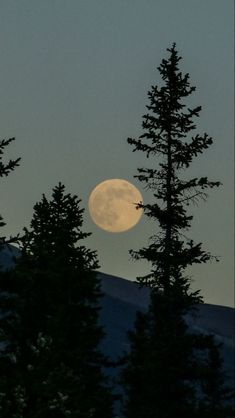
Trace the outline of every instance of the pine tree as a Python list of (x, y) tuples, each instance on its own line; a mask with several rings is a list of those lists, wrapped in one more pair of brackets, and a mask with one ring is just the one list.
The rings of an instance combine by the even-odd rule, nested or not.
[(5, 311), (10, 313), (2, 325), (8, 344), (4, 352), (4, 360), (8, 368), (8, 381), (1, 384), (2, 400), (2, 417), (43, 418), (47, 417), (112, 418), (112, 399), (103, 370), (106, 360), (98, 348), (104, 333), (98, 322), (99, 318), (100, 284), (95, 271), (98, 267), (97, 254), (79, 243), (91, 234), (82, 232), (83, 214), (78, 198), (65, 193), (65, 188), (61, 183), (53, 189), (52, 200), (48, 201), (44, 194), (41, 201), (35, 205), (30, 229), (25, 228), (22, 247), (22, 255), (17, 263), (15, 270), (9, 275), (7, 283), (15, 293), (15, 297), (5, 299)]
[[(144, 316), (138, 316), (135, 329), (130, 335), (131, 350), (126, 360), (127, 363), (122, 375), (123, 383), (126, 389), (125, 412), (127, 418), (165, 418), (197, 416), (202, 383), (200, 354), (205, 353), (204, 336), (191, 333), (184, 317), (203, 301), (199, 291), (190, 290), (191, 281), (184, 270), (196, 263), (204, 263), (214, 258), (211, 254), (203, 250), (202, 245), (185, 236), (185, 232), (190, 228), (193, 217), (187, 213), (187, 208), (190, 203), (195, 203), (207, 197), (207, 190), (219, 186), (221, 182), (211, 181), (206, 177), (186, 179), (184, 173), (194, 159), (213, 143), (212, 138), (207, 133), (191, 135), (196, 128), (194, 119), (198, 117), (201, 110), (200, 105), (194, 108), (186, 107), (184, 101), (196, 88), (190, 86), (189, 74), (183, 75), (179, 68), (180, 59), (174, 43), (168, 51), (170, 56), (163, 60), (158, 69), (163, 81), (163, 86), (152, 86), (148, 94), (150, 103), (147, 107), (149, 112), (143, 116), (143, 133), (138, 139), (128, 138), (128, 143), (134, 147), (133, 151), (143, 151), (149, 160), (154, 162), (154, 168), (139, 168), (136, 177), (145, 187), (153, 192), (153, 202), (144, 204), (140, 203), (136, 206), (144, 210), (145, 215), (159, 224), (161, 230), (151, 237), (149, 245), (137, 251), (131, 251), (132, 257), (137, 260), (145, 259), (152, 264), (150, 273), (137, 279), (141, 286), (149, 286), (151, 290), (151, 303), (148, 311)], [(143, 321), (146, 325), (143, 330)]]
[[(0, 141), (0, 177), (4, 177), (9, 176), (10, 172), (14, 171), (17, 166), (19, 166), (20, 158), (18, 158), (14, 160), (11, 159), (6, 163), (3, 162), (2, 158), (4, 154), (5, 149), (11, 142), (15, 140), (15, 138), (13, 137), (8, 139), (4, 139)], [(6, 241), (6, 237), (0, 237), (0, 252), (4, 244), (9, 243), (14, 241), (16, 240), (12, 237)], [(0, 228), (5, 226), (5, 223), (2, 216), (0, 214)]]
[[(15, 159), (13, 160), (11, 159), (4, 163), (3, 158), (5, 149), (8, 145), (16, 139), (12, 137), (8, 139), (4, 139), (0, 141), (0, 178), (7, 177), (18, 165), (19, 167), (20, 158)], [(7, 317), (8, 313), (8, 309), (5, 310), (5, 300), (9, 299), (9, 293), (5, 291), (11, 289), (5, 288), (4, 284), (6, 279), (7, 273), (3, 270), (3, 266), (0, 265), (0, 323), (1, 323), (3, 319)], [(6, 375), (5, 374), (6, 366), (4, 362), (2, 362), (2, 355), (3, 351), (6, 346), (6, 342), (0, 325), (0, 356), (1, 370), (0, 374), (1, 376), (1, 380), (7, 385)], [(12, 242), (16, 242), (19, 236), (7, 238), (4, 236), (0, 236), (0, 253), (6, 246)], [(0, 214), (0, 228), (4, 227), (6, 224), (4, 221), (2, 216)], [(0, 391), (0, 406), (2, 400), (4, 397), (4, 392)], [(0, 407), (0, 416), (1, 414), (1, 405)]]
[[(215, 341), (215, 337), (212, 335), (204, 335), (201, 339), (201, 347), (202, 353), (206, 348), (207, 352), (207, 356), (204, 352), (204, 360), (201, 365), (200, 375), (201, 381), (201, 389), (202, 395), (199, 403), (198, 416), (202, 418), (232, 418), (235, 414), (235, 406), (234, 402), (235, 398), (235, 391), (225, 384), (228, 379), (223, 368), (223, 362), (221, 352), (222, 344)], [(235, 382), (231, 382), (233, 386)]]

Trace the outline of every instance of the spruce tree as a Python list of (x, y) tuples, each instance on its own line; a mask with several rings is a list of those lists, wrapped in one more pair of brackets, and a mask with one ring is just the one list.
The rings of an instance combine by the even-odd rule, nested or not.
[[(206, 351), (202, 359), (200, 372), (201, 394), (198, 410), (198, 416), (202, 418), (232, 418), (235, 414), (235, 399), (234, 381), (230, 375), (230, 387), (228, 383), (228, 377), (225, 372), (223, 366), (223, 362), (221, 352), (222, 344), (217, 342), (213, 335), (204, 335), (201, 339), (201, 352)], [(225, 384), (226, 380), (228, 384)]]
[[(6, 177), (13, 171), (14, 171), (17, 166), (19, 166), (20, 158), (14, 159), (15, 160), (10, 159), (9, 161), (5, 163), (2, 159), (5, 151), (5, 149), (11, 142), (15, 140), (15, 138), (13, 137), (8, 139), (4, 139), (0, 141), (0, 177)], [(7, 243), (13, 242), (16, 240), (12, 237), (7, 240), (6, 241), (6, 237), (2, 236), (0, 238), (0, 251), (2, 250), (3, 246)], [(5, 223), (2, 216), (0, 214), (0, 228), (5, 226)]]
[[(199, 412), (199, 403), (203, 396), (202, 372), (205, 368), (205, 339), (203, 335), (191, 333), (184, 315), (191, 313), (202, 300), (199, 291), (190, 290), (191, 281), (186, 269), (194, 264), (207, 262), (214, 257), (202, 248), (202, 243), (197, 243), (184, 235), (190, 227), (193, 216), (187, 213), (187, 208), (190, 203), (195, 203), (207, 197), (207, 190), (219, 186), (220, 182), (212, 181), (205, 177), (186, 178), (185, 171), (197, 156), (207, 149), (214, 142), (208, 134), (192, 134), (196, 127), (194, 120), (199, 117), (201, 106), (193, 108), (187, 107), (184, 100), (196, 90), (190, 85), (189, 74), (183, 75), (179, 68), (180, 59), (174, 43), (168, 51), (169, 55), (167, 59), (163, 59), (158, 69), (163, 82), (161, 86), (152, 86), (148, 94), (150, 103), (147, 107), (148, 113), (143, 116), (143, 133), (138, 139), (128, 138), (128, 143), (134, 147), (132, 151), (142, 151), (154, 165), (153, 167), (139, 168), (136, 177), (147, 189), (153, 192), (153, 201), (145, 204), (139, 203), (137, 207), (142, 208), (146, 216), (158, 223), (160, 231), (153, 232), (149, 245), (137, 251), (130, 250), (132, 257), (137, 260), (146, 259), (151, 265), (150, 273), (137, 279), (141, 286), (151, 287), (151, 302), (147, 313), (137, 316), (135, 329), (130, 333), (130, 352), (126, 359), (126, 366), (123, 372), (122, 379), (126, 390), (125, 405), (125, 416), (129, 418), (172, 418), (178, 416), (185, 418), (196, 416)], [(214, 349), (219, 355), (218, 348), (214, 344)], [(222, 387), (224, 382), (218, 383)]]
[[(1, 328), (1, 324), (4, 319), (8, 316), (8, 312), (7, 303), (5, 303), (10, 297), (9, 293), (10, 289), (8, 287), (5, 287), (6, 278), (8, 274), (4, 270), (3, 266), (0, 264), (0, 375), (1, 383), (4, 382), (4, 388), (7, 384), (7, 375), (5, 372), (7, 367), (3, 359), (3, 353), (6, 346), (5, 335)], [(10, 159), (5, 163), (3, 159), (6, 147), (12, 143), (16, 139), (13, 137), (8, 139), (4, 139), (0, 141), (0, 177), (2, 178), (6, 177), (19, 166), (20, 158), (14, 159), (15, 160)], [(7, 238), (1, 234), (0, 239), (0, 252), (4, 250), (11, 242), (16, 242), (19, 236)], [(4, 397), (4, 393), (1, 389), (2, 389), (2, 385), (0, 385), (0, 415), (1, 417), (1, 401)], [(2, 216), (0, 214), (0, 228), (4, 227), (6, 224), (4, 221)]]
[(44, 195), (41, 201), (34, 206), (34, 213), (29, 229), (25, 228), (22, 243), (22, 254), (14, 270), (8, 277), (8, 287), (15, 291), (13, 297), (5, 299), (5, 310), (8, 314), (2, 324), (2, 330), (8, 343), (1, 358), (1, 367), (7, 368), (7, 382), (3, 380), (1, 384), (2, 400), (0, 404), (2, 408), (1, 417), (46, 418), (44, 417), (112, 418), (112, 399), (103, 370), (106, 360), (98, 348), (104, 333), (99, 323), (100, 283), (96, 274), (98, 263), (96, 253), (82, 245), (81, 241), (91, 234), (82, 232), (83, 216), (84, 210), (80, 208), (80, 199), (65, 193), (65, 187), (60, 183), (53, 191), (50, 202)]

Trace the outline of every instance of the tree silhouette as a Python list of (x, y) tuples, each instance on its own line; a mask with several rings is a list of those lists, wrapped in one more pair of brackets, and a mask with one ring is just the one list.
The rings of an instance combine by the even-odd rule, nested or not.
[[(5, 163), (2, 159), (4, 154), (5, 149), (11, 142), (15, 140), (15, 138), (13, 137), (8, 139), (4, 139), (0, 141), (0, 177), (5, 177), (9, 175), (12, 171), (14, 171), (17, 166), (19, 166), (20, 158), (18, 158), (14, 160), (10, 159), (9, 161)], [(15, 238), (11, 237), (7, 240), (6, 241), (6, 237), (0, 237), (0, 252), (1, 250), (3, 245), (7, 243), (14, 242)], [(0, 214), (0, 227), (4, 227), (5, 223), (2, 216)]]
[[(186, 178), (185, 171), (197, 156), (207, 149), (214, 142), (208, 134), (192, 134), (196, 127), (194, 119), (198, 117), (201, 110), (200, 106), (193, 108), (187, 107), (184, 101), (195, 89), (189, 83), (189, 74), (183, 75), (179, 68), (180, 59), (174, 43), (168, 51), (170, 56), (162, 61), (158, 69), (163, 81), (162, 86), (152, 86), (148, 94), (150, 103), (147, 107), (148, 113), (144, 115), (142, 124), (144, 132), (138, 139), (128, 138), (128, 143), (134, 147), (133, 151), (143, 151), (155, 167), (139, 168), (136, 177), (145, 187), (153, 192), (153, 202), (144, 204), (139, 203), (136, 208), (142, 208), (146, 216), (156, 221), (161, 231), (153, 233), (149, 245), (137, 251), (130, 250), (132, 257), (137, 260), (146, 259), (151, 265), (150, 273), (137, 279), (140, 285), (151, 287), (151, 303), (147, 313), (137, 316), (135, 330), (130, 333), (131, 352), (126, 358), (126, 366), (122, 378), (126, 389), (125, 412), (127, 418), (165, 418), (197, 416), (203, 388), (202, 366), (207, 348), (204, 335), (191, 333), (185, 318), (202, 300), (199, 291), (192, 291), (190, 287), (191, 281), (184, 270), (196, 263), (206, 263), (214, 257), (203, 249), (201, 243), (196, 243), (190, 238), (186, 237), (185, 233), (190, 227), (193, 216), (187, 213), (187, 208), (190, 203), (195, 203), (207, 197), (207, 190), (219, 186), (220, 182), (212, 181), (205, 177)], [(213, 350), (219, 356), (218, 347), (214, 343)]]
[(51, 202), (43, 195), (42, 200), (34, 206), (34, 213), (29, 230), (25, 228), (22, 243), (22, 254), (13, 272), (8, 275), (7, 285), (11, 290), (11, 298), (5, 297), (4, 308), (7, 315), (2, 321), (1, 327), (7, 345), (1, 356), (1, 366), (7, 373), (7, 382), (2, 378), (1, 390), (2, 394), (1, 417), (74, 417), (89, 418), (112, 417), (112, 396), (109, 391), (103, 369), (106, 360), (99, 350), (99, 344), (103, 336), (103, 331), (98, 322), (99, 316), (100, 284), (95, 271), (98, 267), (97, 254), (79, 243), (91, 234), (81, 231), (84, 210), (80, 208), (80, 199), (65, 193), (65, 187), (60, 183), (53, 191)]

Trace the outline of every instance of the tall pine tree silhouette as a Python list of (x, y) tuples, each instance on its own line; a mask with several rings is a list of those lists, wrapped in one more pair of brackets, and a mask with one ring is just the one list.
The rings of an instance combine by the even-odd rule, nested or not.
[[(151, 303), (147, 314), (137, 315), (135, 330), (130, 333), (131, 352), (127, 356), (122, 378), (126, 390), (125, 407), (125, 416), (129, 418), (159, 418), (192, 417), (199, 413), (199, 401), (202, 409), (203, 387), (209, 369), (209, 357), (205, 358), (207, 344), (204, 335), (190, 333), (185, 318), (202, 300), (199, 291), (192, 291), (190, 287), (191, 281), (184, 270), (195, 263), (204, 263), (213, 258), (211, 254), (203, 250), (202, 245), (185, 236), (185, 232), (190, 228), (193, 217), (187, 213), (187, 208), (190, 203), (195, 203), (207, 197), (207, 190), (221, 185), (218, 181), (211, 181), (206, 177), (185, 179), (185, 171), (195, 158), (212, 144), (212, 138), (207, 134), (192, 134), (196, 127), (194, 119), (198, 117), (201, 110), (200, 106), (193, 108), (186, 107), (184, 101), (196, 88), (190, 86), (189, 74), (183, 75), (179, 68), (180, 59), (175, 44), (168, 50), (169, 54), (168, 59), (163, 59), (158, 69), (163, 81), (162, 86), (153, 86), (148, 94), (150, 103), (147, 107), (148, 113), (143, 116), (143, 134), (137, 139), (128, 138), (128, 143), (134, 147), (133, 151), (141, 151), (155, 164), (153, 168), (139, 168), (136, 177), (145, 187), (153, 192), (153, 202), (137, 205), (143, 209), (146, 216), (157, 222), (160, 228), (160, 232), (153, 232), (149, 245), (137, 251), (131, 251), (132, 258), (139, 260), (144, 259), (151, 263), (151, 273), (137, 279), (140, 285), (151, 287)], [(219, 355), (218, 347), (214, 344), (214, 351)]]
[(112, 396), (109, 391), (103, 369), (106, 360), (98, 348), (104, 332), (99, 324), (100, 284), (95, 271), (98, 266), (96, 254), (79, 243), (91, 234), (82, 232), (83, 214), (78, 198), (65, 193), (65, 187), (60, 183), (53, 191), (50, 202), (44, 195), (41, 201), (35, 205), (30, 229), (25, 229), (22, 247), (22, 255), (18, 261), (15, 269), (8, 276), (8, 286), (14, 293), (11, 298), (5, 298), (5, 308), (6, 316), (2, 323), (2, 330), (7, 344), (1, 358), (1, 367), (5, 363), (5, 370), (8, 374), (7, 382), (3, 379), (1, 386), (2, 399), (1, 404), (1, 417), (68, 417), (91, 418), (112, 417)]

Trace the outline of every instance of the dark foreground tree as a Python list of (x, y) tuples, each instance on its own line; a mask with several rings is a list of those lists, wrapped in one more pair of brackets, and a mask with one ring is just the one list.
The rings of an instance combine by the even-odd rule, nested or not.
[[(0, 177), (4, 177), (9, 176), (10, 172), (14, 171), (17, 166), (19, 166), (20, 158), (15, 159), (15, 160), (10, 159), (9, 161), (5, 163), (2, 158), (3, 158), (4, 153), (5, 149), (11, 142), (15, 140), (15, 138), (10, 138), (8, 139), (4, 139), (0, 141)], [(0, 236), (0, 251), (2, 250), (3, 246), (7, 243), (15, 241), (16, 240), (12, 237), (6, 241), (6, 237), (2, 236)], [(0, 214), (0, 227), (4, 227), (5, 226), (5, 222), (4, 222), (2, 217)]]
[(18, 262), (14, 271), (8, 274), (5, 281), (5, 287), (11, 290), (11, 297), (2, 298), (5, 315), (0, 322), (4, 338), (8, 342), (0, 357), (1, 376), (1, 417), (47, 418), (45, 417), (112, 418), (112, 400), (103, 371), (105, 359), (99, 350), (99, 344), (103, 336), (103, 331), (98, 322), (99, 314), (100, 284), (95, 271), (98, 266), (96, 254), (79, 243), (91, 234), (82, 232), (83, 214), (78, 198), (65, 193), (65, 187), (60, 184), (54, 188), (51, 201), (44, 196), (35, 206), (30, 230), (25, 228), (22, 249), (22, 255)]
[[(13, 171), (14, 171), (17, 166), (19, 166), (20, 158), (13, 160), (11, 159), (6, 162), (3, 159), (6, 147), (16, 139), (12, 137), (8, 139), (4, 139), (0, 141), (0, 178), (6, 177)], [(7, 316), (7, 311), (4, 312), (3, 299), (7, 299), (9, 293), (6, 293), (6, 289), (4, 289), (4, 285), (6, 274), (3, 269), (3, 267), (0, 263), (0, 320)], [(17, 237), (11, 237), (7, 239), (7, 238), (0, 233), (0, 253), (5, 250), (7, 245), (11, 242), (17, 241)], [(1, 329), (0, 328), (0, 357), (2, 357), (3, 351), (5, 347), (5, 343), (1, 341), (5, 339)], [(0, 213), (0, 228), (3, 228), (6, 224), (3, 219)], [(1, 403), (1, 399), (4, 395), (0, 390), (0, 405)], [(2, 376), (3, 380), (6, 382), (5, 376)], [(1, 415), (1, 405), (0, 407), (0, 417)], [(0, 376), (2, 371), (0, 370)]]
[[(187, 213), (187, 206), (207, 197), (207, 189), (218, 187), (220, 183), (204, 177), (186, 179), (185, 169), (189, 167), (194, 159), (212, 144), (212, 138), (206, 134), (192, 134), (196, 127), (194, 121), (199, 115), (201, 107), (192, 108), (186, 107), (184, 101), (196, 88), (190, 86), (188, 74), (183, 75), (179, 69), (180, 58), (174, 44), (169, 50), (169, 57), (163, 60), (158, 69), (163, 81), (163, 86), (153, 86), (148, 94), (150, 103), (147, 107), (149, 112), (143, 117), (143, 125), (144, 133), (137, 139), (128, 138), (128, 143), (134, 147), (134, 151), (143, 151), (154, 165), (153, 168), (139, 168), (136, 176), (146, 188), (153, 191), (153, 202), (138, 205), (150, 219), (156, 220), (160, 228), (159, 232), (154, 233), (148, 246), (136, 251), (131, 251), (132, 257), (137, 260), (144, 259), (151, 263), (151, 273), (137, 279), (140, 284), (151, 288), (151, 302), (148, 312), (137, 316), (135, 330), (130, 333), (131, 349), (123, 375), (123, 382), (126, 389), (125, 412), (127, 418), (173, 418), (177, 417), (186, 418), (196, 416), (204, 410), (209, 414), (209, 398), (213, 393), (208, 394), (206, 407), (206, 381), (212, 379), (210, 356), (213, 348), (214, 354), (220, 358), (219, 349), (213, 339), (208, 340), (204, 335), (191, 333), (185, 318), (202, 300), (199, 291), (190, 291), (190, 279), (184, 271), (195, 263), (205, 263), (214, 257), (202, 249), (202, 245), (185, 236), (185, 232), (189, 229), (193, 217)], [(222, 378), (216, 382), (221, 395), (218, 408), (222, 408), (226, 396), (222, 389), (224, 382)]]

